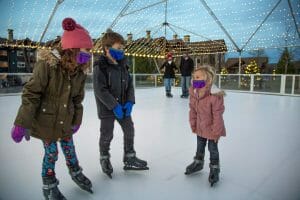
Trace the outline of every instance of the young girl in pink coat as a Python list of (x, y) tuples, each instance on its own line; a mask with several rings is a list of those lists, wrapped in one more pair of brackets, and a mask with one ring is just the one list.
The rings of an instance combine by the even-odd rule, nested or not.
[(189, 107), (190, 105), (189, 119), (191, 128), (193, 133), (197, 134), (197, 148), (196, 155), (193, 162), (188, 166), (187, 166), (185, 174), (188, 175), (203, 169), (204, 162), (205, 148), (207, 142), (208, 144), (208, 149), (210, 153), (210, 168), (209, 181), (211, 184), (211, 186), (219, 180), (219, 176), (220, 168), (219, 162), (218, 141), (221, 136), (225, 136), (226, 132), (223, 119), (224, 105), (223, 97), (225, 93), (221, 90), (213, 94), (211, 90), (215, 76), (215, 72), (212, 67), (208, 66), (203, 66), (196, 69), (195, 70), (192, 77), (192, 86), (189, 90), (190, 96), (190, 100)]

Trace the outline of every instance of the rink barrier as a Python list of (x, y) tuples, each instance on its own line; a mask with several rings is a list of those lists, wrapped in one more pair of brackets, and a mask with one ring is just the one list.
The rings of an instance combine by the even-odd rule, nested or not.
[[(278, 74), (217, 74), (215, 84), (220, 88), (227, 91), (238, 92), (255, 93), (266, 94), (281, 95), (296, 96), (300, 96), (300, 75)], [(22, 91), (23, 85), (28, 81), (32, 74), (33, 73), (0, 73), (0, 95), (11, 95), (20, 94)], [(163, 87), (163, 74), (132, 74), (133, 78), (133, 83), (136, 88), (150, 88)], [(86, 82), (86, 89), (93, 89), (92, 79), (92, 75), (93, 74), (89, 73)], [(173, 82), (173, 87), (180, 87), (180, 83), (181, 75), (176, 73), (176, 77)]]

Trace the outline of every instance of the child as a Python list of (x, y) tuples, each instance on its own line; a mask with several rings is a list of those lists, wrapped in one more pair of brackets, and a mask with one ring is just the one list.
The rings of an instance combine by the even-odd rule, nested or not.
[(123, 37), (119, 34), (109, 29), (102, 38), (102, 46), (104, 54), (94, 63), (93, 79), (94, 89), (98, 113), (98, 116), (101, 122), (100, 133), (100, 139), (99, 143), (100, 149), (100, 163), (103, 172), (112, 178), (113, 169), (110, 160), (110, 156), (109, 152), (110, 148), (110, 144), (113, 138), (114, 123), (116, 119), (122, 128), (124, 135), (124, 156), (123, 161), (125, 165), (124, 170), (136, 169), (137, 170), (148, 170), (147, 162), (136, 157), (136, 153), (134, 149), (134, 125), (131, 116), (132, 108), (135, 102), (134, 89), (132, 79), (129, 74), (123, 49), (124, 41)]
[(29, 82), (24, 86), (22, 98), (22, 103), (18, 112), (12, 131), (12, 137), (15, 142), (20, 142), (24, 136), (29, 141), (29, 135), (42, 140), (45, 152), (42, 168), (43, 189), (43, 193), (46, 200), (51, 199), (59, 200), (66, 199), (57, 187), (59, 183), (55, 175), (55, 163), (58, 158), (57, 140), (61, 145), (71, 177), (76, 184), (81, 188), (92, 193), (92, 184), (88, 178), (83, 174), (76, 155), (72, 135), (78, 131), (82, 121), (83, 108), (82, 103), (84, 96), (84, 89), (86, 76), (85, 72), (89, 65), (89, 60), (91, 56), (88, 50), (92, 48), (92, 41), (88, 32), (71, 18), (65, 18), (62, 23), (64, 32), (61, 38), (61, 48), (58, 44), (58, 49), (39, 51), (40, 60), (35, 64), (33, 75)]
[(210, 168), (209, 181), (211, 184), (211, 186), (219, 180), (219, 176), (220, 168), (219, 162), (218, 141), (221, 136), (225, 136), (226, 134), (223, 118), (224, 107), (223, 98), (224, 92), (222, 91), (212, 94), (211, 90), (213, 82), (215, 78), (215, 73), (211, 66), (204, 66), (196, 69), (193, 74), (192, 81), (192, 86), (190, 89), (190, 111), (189, 115), (190, 125), (193, 133), (197, 134), (197, 150), (196, 155), (194, 158), (194, 162), (188, 166), (187, 166), (185, 174), (187, 175), (202, 170), (204, 162), (205, 148), (208, 139), (208, 148), (210, 152)]
[(173, 58), (171, 53), (168, 53), (167, 55), (167, 59), (160, 68), (161, 69), (165, 68), (164, 69), (164, 83), (166, 92), (166, 96), (170, 98), (174, 96), (171, 93), (171, 87), (173, 80), (174, 82), (175, 74), (175, 70), (177, 70), (175, 63), (173, 62)]

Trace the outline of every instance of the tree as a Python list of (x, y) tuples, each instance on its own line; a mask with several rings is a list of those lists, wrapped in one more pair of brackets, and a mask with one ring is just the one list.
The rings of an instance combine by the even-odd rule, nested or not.
[(260, 69), (257, 64), (255, 60), (253, 60), (245, 67), (244, 72), (245, 70), (245, 74), (260, 74)]
[(292, 60), (292, 55), (288, 48), (286, 47), (285, 47), (283, 52), (282, 52), (281, 56), (277, 65), (277, 68), (276, 72), (280, 74), (291, 74), (295, 73), (293, 63), (291, 62)]
[(250, 51), (249, 54), (253, 56), (251, 57), (254, 57), (256, 62), (259, 64), (261, 64), (261, 62), (260, 58), (263, 57), (267, 57), (266, 53), (265, 55), (265, 50), (260, 48), (260, 49)]
[[(260, 73), (260, 69), (257, 64), (255, 60), (252, 60), (248, 65), (247, 64), (245, 68), (244, 69), (244, 73), (248, 75), (249, 76), (243, 76), (241, 80), (241, 86), (246, 87), (246, 88), (250, 86), (251, 78), (250, 74), (257, 74), (259, 75)], [(259, 76), (256, 76), (256, 80), (261, 80), (261, 77)]]
[(156, 70), (155, 64), (153, 60), (153, 59), (141, 57), (136, 57), (135, 59), (136, 69), (136, 73), (157, 73)]

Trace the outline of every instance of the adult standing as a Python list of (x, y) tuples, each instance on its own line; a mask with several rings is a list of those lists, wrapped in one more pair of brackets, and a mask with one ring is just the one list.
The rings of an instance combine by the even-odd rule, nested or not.
[(191, 75), (194, 69), (194, 63), (192, 58), (186, 53), (181, 57), (180, 67), (181, 77), (181, 81), (182, 93), (181, 98), (188, 98), (189, 94), (189, 89), (191, 81)]
[(164, 83), (166, 92), (166, 96), (172, 98), (170, 97), (174, 97), (173, 96), (171, 92), (171, 87), (173, 80), (174, 82), (175, 75), (175, 71), (177, 68), (175, 62), (173, 61), (173, 57), (171, 53), (168, 53), (167, 55), (167, 59), (160, 68), (160, 69), (164, 69), (164, 74), (163, 79), (164, 77)]

